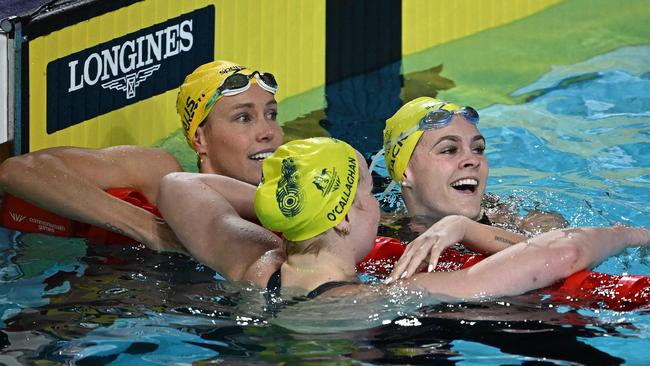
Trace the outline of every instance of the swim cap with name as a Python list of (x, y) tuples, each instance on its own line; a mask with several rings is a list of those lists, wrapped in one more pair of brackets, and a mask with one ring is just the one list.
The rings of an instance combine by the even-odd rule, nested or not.
[(340, 223), (348, 212), (354, 200), (359, 178), (359, 164), (355, 150), (347, 143), (331, 138), (322, 137), (291, 141), (281, 146), (269, 157), (263, 161), (263, 175), (262, 182), (255, 193), (254, 206), (259, 220), (267, 228), (276, 232), (281, 232), (286, 239), (292, 241), (303, 241), (319, 235)]
[(228, 76), (246, 69), (247, 68), (229, 61), (217, 60), (200, 66), (187, 76), (180, 88), (177, 98), (176, 108), (181, 120), (184, 133), (188, 144), (193, 147), (192, 141), (198, 127), (207, 116), (216, 102), (222, 96), (218, 96), (215, 100), (210, 101), (210, 105), (207, 105), (208, 101), (212, 98), (218, 88)]
[(416, 127), (424, 116), (430, 111), (436, 109), (444, 109), (450, 111), (454, 111), (461, 108), (453, 103), (449, 103), (430, 97), (419, 97), (405, 104), (390, 118), (386, 122), (386, 126), (384, 130), (384, 157), (388, 171), (393, 180), (399, 183), (402, 179), (413, 152), (424, 131), (420, 130), (416, 130), (409, 135), (401, 136)]

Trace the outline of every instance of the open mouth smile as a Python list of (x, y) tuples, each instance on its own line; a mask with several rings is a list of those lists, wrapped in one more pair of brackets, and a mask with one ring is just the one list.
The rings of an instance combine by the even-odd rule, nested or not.
[(464, 193), (473, 193), (477, 190), (478, 186), (478, 180), (477, 180), (473, 178), (463, 178), (451, 183), (451, 187), (455, 189)]
[(249, 159), (257, 161), (262, 161), (268, 157), (274, 152), (272, 151), (267, 151), (265, 152), (259, 152), (248, 156)]

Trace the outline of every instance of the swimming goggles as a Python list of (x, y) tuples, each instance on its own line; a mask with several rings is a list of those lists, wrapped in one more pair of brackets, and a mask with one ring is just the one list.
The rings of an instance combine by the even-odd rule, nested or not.
[(429, 111), (425, 116), (421, 118), (418, 124), (400, 134), (394, 139), (390, 141), (386, 144), (386, 148), (390, 148), (406, 138), (418, 130), (423, 131), (431, 129), (438, 129), (447, 126), (451, 121), (454, 115), (460, 115), (473, 125), (477, 125), (479, 122), (479, 114), (474, 108), (467, 106), (461, 108), (453, 111), (450, 111), (442, 108), (447, 104), (445, 103), (440, 105), (437, 109)]
[(205, 109), (209, 109), (219, 98), (221, 96), (231, 96), (239, 94), (249, 89), (251, 84), (251, 79), (254, 77), (257, 84), (263, 89), (273, 94), (277, 93), (278, 86), (275, 78), (273, 74), (266, 72), (260, 72), (256, 70), (249, 75), (245, 75), (240, 73), (235, 73), (226, 77), (207, 103)]

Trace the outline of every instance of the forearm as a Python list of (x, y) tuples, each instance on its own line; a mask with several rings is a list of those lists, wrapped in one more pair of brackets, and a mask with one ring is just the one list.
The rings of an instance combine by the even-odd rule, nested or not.
[(520, 243), (488, 258), (467, 271), (476, 279), (476, 285), (483, 288), (487, 295), (513, 295), (548, 286), (580, 270), (592, 268), (606, 258), (616, 254), (628, 246), (643, 244), (632, 236), (634, 229), (610, 228), (578, 228), (554, 231), (540, 235), (525, 242)]
[(183, 175), (192, 176), (221, 195), (237, 213), (242, 218), (251, 221), (257, 222), (257, 217), (254, 208), (254, 196), (256, 187), (247, 183), (226, 176), (211, 174), (203, 174), (183, 173)]
[(462, 241), (463, 244), (472, 249), (483, 253), (490, 254), (498, 252), (518, 243), (528, 239), (526, 236), (511, 232), (497, 227), (481, 224), (475, 221), (461, 217), (462, 223), (460, 223), (466, 227)]
[(39, 172), (26, 170), (22, 178), (14, 181), (3, 190), (48, 211), (75, 221), (90, 224), (131, 238), (139, 242), (148, 244), (153, 241), (161, 225), (151, 213), (113, 196), (73, 174), (67, 172), (60, 174), (56, 173), (51, 176), (61, 176), (65, 179), (50, 179)]
[(112, 209), (125, 207), (120, 205), (120, 200), (107, 194), (95, 184), (80, 176), (78, 172), (68, 166), (57, 156), (50, 154), (40, 154), (35, 156), (26, 156), (8, 159), (0, 168), (0, 189), (46, 210), (71, 219), (103, 227), (113, 221), (105, 213)]
[(535, 289), (546, 287), (580, 270), (593, 267), (606, 258), (619, 252), (629, 246), (648, 245), (650, 241), (650, 234), (647, 229), (637, 228), (581, 228), (560, 230), (547, 233), (515, 245), (489, 257), (470, 268), (448, 275), (451, 277), (444, 283), (434, 276), (414, 278), (411, 286), (424, 289), (436, 293), (444, 293), (461, 298), (503, 296), (520, 294)]
[[(232, 182), (222, 180), (220, 176), (185, 173), (174, 173), (163, 178), (160, 190), (160, 203), (159, 208), (188, 252), (199, 261), (209, 266), (232, 280), (240, 280), (251, 265), (265, 253), (280, 247), (281, 240), (267, 230), (239, 216), (230, 202), (245, 198), (238, 193), (226, 190), (227, 194), (220, 193)], [(218, 185), (225, 182), (224, 187)], [(252, 202), (252, 196), (248, 199)]]
[[(56, 214), (78, 221), (104, 228), (130, 237), (158, 250), (167, 244), (157, 242), (161, 237), (161, 225), (152, 214), (106, 193), (103, 189), (119, 187), (129, 187), (139, 191), (153, 202), (161, 176), (168, 171), (177, 169), (178, 165), (174, 158), (168, 154), (157, 149), (133, 147), (118, 147), (98, 150), (62, 147), (44, 150), (6, 160), (0, 167), (0, 189)], [(173, 235), (162, 235), (172, 241)]]

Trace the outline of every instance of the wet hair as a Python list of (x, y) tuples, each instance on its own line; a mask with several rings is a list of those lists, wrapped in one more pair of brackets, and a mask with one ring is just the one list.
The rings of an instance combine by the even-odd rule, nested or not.
[(292, 241), (284, 239), (286, 250), (288, 255), (301, 254), (318, 254), (321, 250), (327, 246), (325, 238), (325, 232), (312, 238), (302, 241)]

